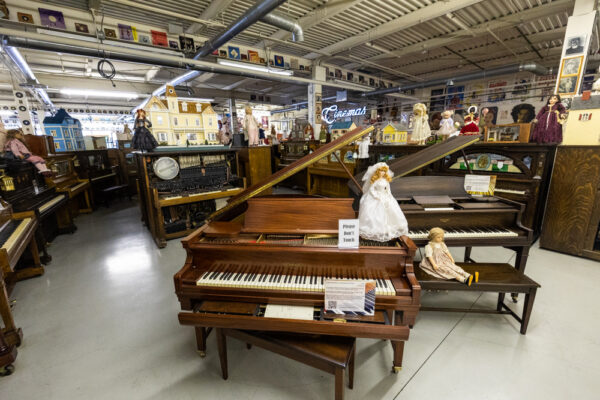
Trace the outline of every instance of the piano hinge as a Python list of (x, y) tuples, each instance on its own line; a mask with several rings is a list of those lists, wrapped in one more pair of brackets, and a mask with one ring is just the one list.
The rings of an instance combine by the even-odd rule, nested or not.
[(338, 323), (346, 323), (347, 321), (346, 319), (342, 318), (335, 318), (334, 317), (333, 322)]

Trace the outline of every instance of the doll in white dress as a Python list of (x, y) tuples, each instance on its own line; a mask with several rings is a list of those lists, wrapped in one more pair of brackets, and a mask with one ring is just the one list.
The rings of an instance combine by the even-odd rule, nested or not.
[(443, 240), (445, 232), (439, 226), (431, 229), (428, 236), (430, 241), (425, 247), (425, 256), (419, 266), (428, 274), (439, 279), (452, 280), (454, 279), (470, 286), (474, 280), (478, 283), (479, 275), (478, 271), (472, 275), (463, 270), (460, 266), (456, 265), (454, 260)]
[(389, 181), (391, 181), (393, 174), (386, 163), (382, 162), (370, 166), (363, 178), (363, 194), (360, 201), (359, 216), (359, 230), (361, 238), (383, 242), (386, 242), (398, 237), (408, 234), (408, 230), (407, 221), (397, 201), (391, 193)]
[(414, 117), (413, 128), (411, 139), (413, 142), (417, 142), (417, 144), (425, 144), (426, 139), (431, 135), (431, 131), (428, 118), (427, 110), (426, 106), (422, 103), (418, 103), (413, 106), (413, 113)]
[(437, 134), (447, 138), (451, 135), (456, 132), (452, 115), (452, 111), (447, 110), (442, 113), (442, 119), (440, 123), (440, 127)]

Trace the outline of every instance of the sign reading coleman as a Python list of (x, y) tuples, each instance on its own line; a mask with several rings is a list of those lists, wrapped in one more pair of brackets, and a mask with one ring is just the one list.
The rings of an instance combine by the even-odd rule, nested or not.
[(340, 118), (365, 115), (366, 113), (366, 105), (361, 108), (352, 109), (338, 110), (338, 106), (335, 104), (322, 110), (322, 118), (326, 123), (331, 124), (336, 120)]

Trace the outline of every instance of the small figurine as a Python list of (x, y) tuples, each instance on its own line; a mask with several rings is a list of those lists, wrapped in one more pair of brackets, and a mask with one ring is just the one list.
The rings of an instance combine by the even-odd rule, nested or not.
[(136, 113), (136, 118), (134, 124), (134, 135), (132, 141), (132, 147), (139, 150), (146, 151), (151, 151), (158, 146), (158, 143), (154, 137), (147, 128), (152, 128), (152, 123), (146, 119), (146, 112), (142, 109), (138, 109)]
[(363, 194), (360, 201), (359, 214), (359, 230), (361, 238), (382, 242), (386, 242), (398, 237), (408, 234), (408, 230), (407, 221), (397, 201), (391, 193), (389, 182), (392, 180), (393, 174), (385, 162), (381, 162), (369, 167), (363, 178)]
[(229, 126), (229, 122), (227, 118), (228, 117), (224, 117), (222, 121), (218, 121), (219, 127), (218, 138), (221, 144), (225, 145), (229, 145), (231, 141), (231, 136)]
[(33, 154), (27, 147), (24, 142), (23, 132), (19, 129), (11, 129), (6, 132), (6, 141), (4, 145), (4, 150), (7, 155), (11, 155), (16, 159), (24, 160), (33, 164), (43, 176), (52, 176), (52, 172), (47, 167), (45, 161), (42, 157)]
[(365, 135), (363, 138), (357, 141), (358, 147), (358, 153), (356, 157), (354, 158), (365, 159), (369, 157), (369, 156), (368, 152), (370, 143), (371, 143), (371, 139), (370, 135)]
[(259, 144), (259, 129), (258, 124), (256, 120), (252, 114), (252, 110), (250, 106), (245, 106), (245, 115), (243, 121), (243, 125), (245, 138), (248, 142), (249, 146), (255, 146)]
[(327, 141), (327, 136), (328, 134), (324, 124), (322, 124), (321, 127), (319, 135), (319, 139), (320, 143), (326, 143)]
[(471, 286), (473, 280), (478, 283), (479, 277), (479, 271), (472, 275), (463, 270), (460, 266), (457, 266), (450, 252), (444, 242), (444, 230), (438, 227), (430, 229), (428, 237), (430, 242), (425, 246), (425, 256), (421, 261), (420, 266), (427, 274), (440, 279), (452, 280), (453, 279)]
[(419, 144), (424, 144), (426, 139), (430, 136), (431, 132), (429, 124), (426, 106), (422, 103), (418, 103), (413, 106), (413, 113), (414, 117), (412, 137), (412, 141), (416, 142)]
[(550, 96), (545, 106), (541, 108), (533, 122), (536, 124), (530, 141), (539, 143), (562, 143), (562, 125), (564, 121), (566, 111), (565, 107), (561, 104), (561, 100), (559, 94), (555, 94)]
[(131, 140), (132, 138), (131, 129), (129, 128), (127, 123), (125, 123), (123, 129), (123, 135), (125, 135), (126, 139), (124, 140)]
[(454, 125), (454, 121), (452, 118), (452, 111), (446, 110), (441, 114), (442, 118), (438, 132), (438, 136), (439, 135), (446, 138), (453, 134), (456, 130)]
[(477, 106), (470, 106), (467, 111), (468, 115), (464, 119), (465, 124), (460, 131), (460, 135), (479, 135), (479, 118), (474, 115), (477, 111)]

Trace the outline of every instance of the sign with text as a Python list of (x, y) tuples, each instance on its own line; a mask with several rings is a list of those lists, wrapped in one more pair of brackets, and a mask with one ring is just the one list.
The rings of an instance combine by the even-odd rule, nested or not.
[(493, 196), (495, 188), (496, 182), (496, 176), (468, 174), (465, 175), (464, 187), (467, 193), (472, 195), (483, 196)]
[(376, 281), (343, 280), (329, 279), (324, 281), (325, 297), (325, 308), (326, 312), (337, 314), (366, 315), (374, 315)]
[(338, 244), (338, 248), (359, 248), (359, 219), (344, 219), (339, 221)]

